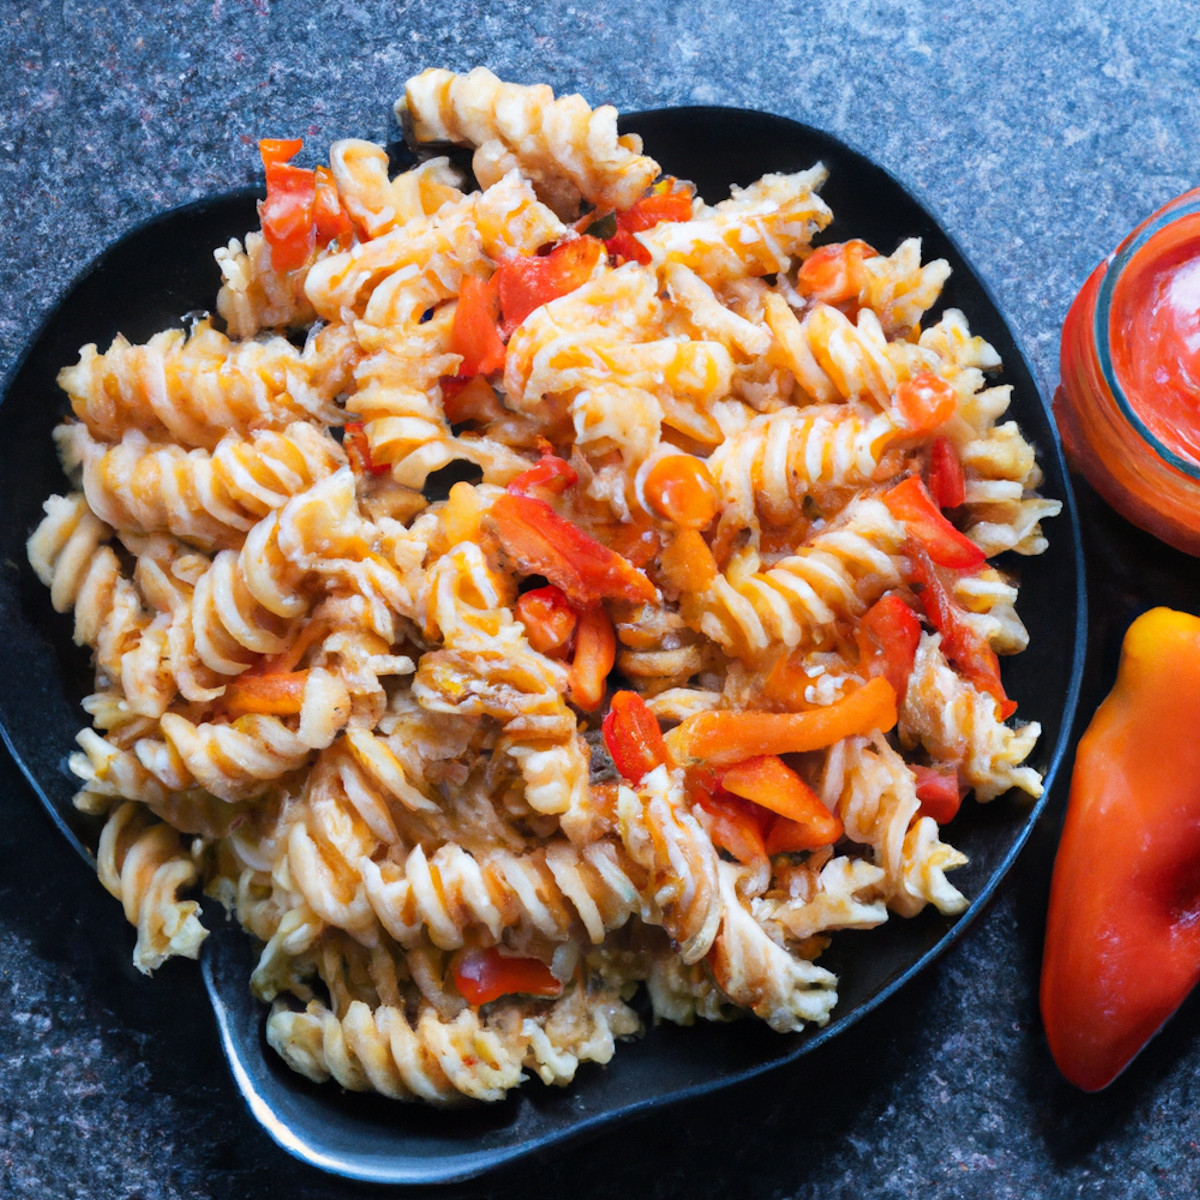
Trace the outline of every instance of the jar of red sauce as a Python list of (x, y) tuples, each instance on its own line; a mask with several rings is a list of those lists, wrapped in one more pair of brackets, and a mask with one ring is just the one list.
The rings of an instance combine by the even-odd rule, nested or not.
[(1065, 319), (1061, 347), (1061, 383), (1052, 406), (1070, 462), (1115, 509), (1139, 526), (1179, 549), (1200, 556), (1200, 187), (1173, 200), (1138, 226), (1086, 281)]

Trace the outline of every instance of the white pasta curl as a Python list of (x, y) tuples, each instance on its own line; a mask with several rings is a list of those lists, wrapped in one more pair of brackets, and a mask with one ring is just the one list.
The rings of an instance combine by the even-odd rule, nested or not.
[(483, 188), (515, 167), (547, 190), (549, 196), (564, 207), (581, 197), (599, 208), (628, 208), (660, 172), (656, 162), (640, 154), (640, 139), (616, 134), (617, 111), (607, 105), (594, 110), (579, 96), (556, 97), (546, 85), (528, 87), (503, 82), (482, 67), (463, 75), (432, 68), (410, 80), (396, 106), (398, 118), (409, 123), (416, 141), (468, 143), (476, 148), (474, 171)]

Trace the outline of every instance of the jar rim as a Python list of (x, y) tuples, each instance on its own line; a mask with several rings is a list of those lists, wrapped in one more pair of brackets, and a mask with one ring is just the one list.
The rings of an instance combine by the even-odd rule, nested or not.
[(1113, 364), (1109, 340), (1111, 310), (1116, 283), (1133, 260), (1159, 233), (1180, 218), (1200, 213), (1200, 187), (1183, 194), (1158, 210), (1139, 225), (1114, 252), (1101, 279), (1093, 312), (1093, 338), (1101, 373), (1122, 415), (1154, 452), (1168, 464), (1189, 477), (1200, 481), (1200, 462), (1182, 456), (1164, 444), (1149, 428), (1134, 408), (1119, 381)]

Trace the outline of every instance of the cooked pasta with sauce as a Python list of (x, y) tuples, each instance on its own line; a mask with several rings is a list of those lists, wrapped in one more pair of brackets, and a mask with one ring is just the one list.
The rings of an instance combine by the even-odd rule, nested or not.
[[(248, 986), (269, 1007), (268, 1043), (309, 1079), (436, 1104), (499, 1099), (529, 1075), (562, 1085), (653, 1019), (687, 1023), (751, 1013), (782, 1033), (829, 1021), (838, 981), (819, 961), (831, 937), (922, 911), (961, 912), (952, 824), (961, 804), (1042, 787), (1027, 759), (1040, 732), (1006, 696), (996, 656), (1025, 649), (1014, 580), (990, 560), (1045, 550), (1041, 524), (1060, 504), (1040, 496), (1035, 454), (1011, 419), (996, 352), (952, 308), (929, 320), (950, 269), (910, 239), (890, 248), (825, 240), (824, 167), (766, 176), (714, 203), (662, 172), (634, 135), (618, 135), (615, 111), (476, 71), (420, 73), (395, 107), (420, 164), (394, 176), (381, 146), (342, 140), (314, 170), (293, 165), (299, 142), (262, 142), (268, 184), (259, 229), (215, 251), (224, 279), (211, 317), (136, 345), (87, 346), (59, 378), (72, 410), (55, 435), (68, 483), (29, 540), (30, 560), (96, 665), (77, 752), (78, 808), (103, 819), (98, 874), (137, 930), (134, 963), (148, 974), (172, 956), (196, 957), (205, 935), (197, 891), (221, 900), (262, 949)], [(463, 179), (438, 147), (470, 146), (474, 180)]]

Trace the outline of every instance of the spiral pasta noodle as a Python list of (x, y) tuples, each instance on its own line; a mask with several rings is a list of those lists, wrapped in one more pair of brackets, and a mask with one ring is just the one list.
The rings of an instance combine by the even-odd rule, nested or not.
[(67, 470), (81, 468), (84, 493), (90, 509), (109, 525), (143, 533), (168, 532), (205, 550), (238, 546), (254, 522), (345, 462), (338, 444), (311, 424), (298, 422), (282, 430), (258, 430), (246, 438), (226, 435), (210, 452), (200, 449), (186, 451), (176, 444), (152, 444), (138, 428), (127, 430), (118, 443), (98, 442), (82, 423), (61, 426), (57, 442)]
[(206, 932), (197, 917), (199, 906), (194, 900), (181, 900), (177, 894), (195, 882), (198, 868), (183, 848), (178, 832), (165, 822), (148, 822), (136, 804), (129, 801), (116, 809), (106, 823), (100, 839), (97, 856), (98, 875), (105, 888), (123, 904), (126, 917), (139, 933), (132, 961), (147, 975), (172, 956), (196, 958)]
[(607, 105), (593, 111), (580, 96), (555, 98), (548, 86), (528, 87), (504, 83), (482, 67), (462, 76), (439, 68), (427, 70), (407, 83), (404, 96), (397, 104), (397, 116), (408, 121), (418, 141), (468, 143), (476, 148), (474, 167), (477, 179), (485, 188), (515, 168), (559, 195), (567, 188), (597, 207), (622, 208), (632, 204), (659, 173), (656, 162), (640, 154), (639, 139), (616, 134), (617, 111)]
[[(195, 889), (219, 899), (260, 947), (249, 986), (268, 1005), (267, 1044), (309, 1080), (439, 1105), (498, 1100), (531, 1076), (558, 1086), (602, 1065), (641, 1025), (630, 999), (641, 986), (655, 1021), (723, 1020), (745, 1012), (786, 1033), (826, 1023), (838, 1006), (837, 977), (816, 961), (831, 939), (921, 911), (961, 912), (953, 818), (963, 798), (1039, 792), (1035, 723), (1014, 722), (996, 657), (1026, 648), (1015, 580), (997, 554), (1041, 554), (1058, 502), (1041, 496), (1037, 457), (1008, 412), (1010, 388), (990, 382), (1000, 358), (955, 309), (930, 317), (950, 268), (909, 239), (887, 254), (858, 241), (813, 245), (834, 215), (820, 196), (825, 167), (766, 176), (711, 205), (617, 133), (615, 111), (476, 71), (417, 75), (396, 108), (422, 161), (393, 176), (385, 149), (353, 138), (332, 145), (327, 168), (290, 167), (300, 218), (281, 222), (270, 182), (259, 229), (218, 249), (217, 315), (135, 345), (86, 346), (59, 377), (72, 413), (54, 435), (68, 482), (28, 541), (29, 560), (97, 671), (71, 764), (79, 809), (103, 820), (97, 866), (137, 931), (135, 963), (149, 973), (172, 955), (195, 957), (204, 936)], [(477, 189), (425, 145), (469, 145)], [(791, 731), (773, 754), (754, 740), (765, 726)]]

